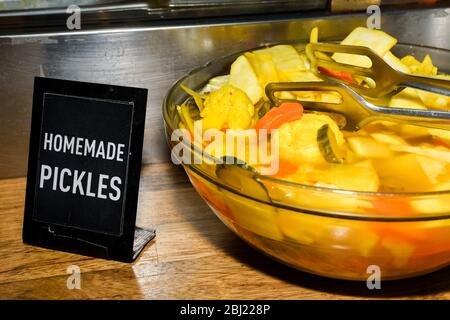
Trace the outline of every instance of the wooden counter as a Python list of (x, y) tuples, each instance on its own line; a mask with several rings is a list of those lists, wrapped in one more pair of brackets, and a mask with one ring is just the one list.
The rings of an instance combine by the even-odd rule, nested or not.
[[(138, 215), (138, 226), (156, 226), (158, 235), (147, 247), (135, 263), (129, 264), (92, 258), (44, 249), (23, 244), (21, 238), (26, 178), (0, 180), (0, 299), (157, 299), (344, 299), (391, 298), (450, 299), (450, 267), (423, 277), (392, 282), (383, 282), (381, 290), (368, 290), (364, 282), (339, 281), (311, 275), (291, 269), (273, 261), (249, 247), (222, 224), (193, 189), (181, 168), (165, 163), (144, 166), (142, 170)], [(81, 268), (81, 289), (67, 290), (67, 269), (72, 264)]]

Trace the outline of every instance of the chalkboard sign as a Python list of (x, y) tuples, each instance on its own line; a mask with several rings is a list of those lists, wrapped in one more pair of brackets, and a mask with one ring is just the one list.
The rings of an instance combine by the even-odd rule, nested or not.
[(88, 255), (124, 261), (132, 261), (142, 249), (145, 244), (154, 237), (154, 230), (146, 230), (135, 228), (147, 95), (147, 89), (134, 88), (43, 78), (35, 78), (29, 153), (27, 186), (23, 235), (24, 242), (31, 244)]

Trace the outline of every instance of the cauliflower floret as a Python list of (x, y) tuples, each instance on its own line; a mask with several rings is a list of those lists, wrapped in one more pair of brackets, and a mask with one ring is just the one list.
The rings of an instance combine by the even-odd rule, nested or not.
[(219, 129), (229, 128), (232, 129), (248, 129), (251, 125), (253, 116), (255, 112), (254, 106), (246, 94), (241, 90), (230, 85), (225, 85), (218, 90), (211, 93), (204, 101), (204, 108), (200, 114), (202, 118), (202, 124), (204, 130), (212, 128)]

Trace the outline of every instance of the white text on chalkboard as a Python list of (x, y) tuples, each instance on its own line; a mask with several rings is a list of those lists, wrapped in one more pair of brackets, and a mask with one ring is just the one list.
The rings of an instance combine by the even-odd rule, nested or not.
[(80, 137), (71, 137), (64, 135), (49, 133), (45, 132), (44, 137), (44, 150), (73, 154), (83, 156), (89, 156), (93, 158), (99, 158), (107, 160), (115, 160), (123, 163), (124, 148), (125, 144), (118, 144), (111, 142), (98, 141), (92, 138), (92, 140)]
[[(105, 174), (96, 174), (92, 172), (67, 168), (62, 168), (42, 163), (40, 167), (40, 171), (39, 188), (50, 188), (55, 191), (57, 191), (102, 199), (109, 199), (113, 201), (118, 201), (121, 196), (121, 191), (122, 179), (117, 176), (112, 176)], [(45, 132), (44, 136), (43, 151), (57, 152), (120, 162), (123, 162), (124, 151), (125, 145), (93, 139), (49, 133)]]

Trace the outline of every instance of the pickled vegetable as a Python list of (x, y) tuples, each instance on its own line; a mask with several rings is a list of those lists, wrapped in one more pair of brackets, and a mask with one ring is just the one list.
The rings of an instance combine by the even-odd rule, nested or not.
[[(358, 163), (371, 163), (370, 172), (375, 172), (378, 178), (376, 183), (368, 183), (365, 191), (374, 190), (375, 185), (382, 191), (425, 191), (442, 190), (449, 187), (444, 178), (450, 176), (450, 135), (447, 131), (381, 121), (368, 125), (354, 134), (338, 129), (343, 123), (332, 114), (303, 112), (300, 104), (287, 104), (280, 106), (271, 106), (264, 94), (264, 88), (269, 82), (284, 81), (322, 81), (311, 69), (304, 53), (289, 45), (278, 45), (245, 53), (237, 58), (230, 68), (230, 74), (212, 78), (200, 94), (188, 88), (184, 88), (194, 99), (200, 113), (192, 115), (192, 109), (184, 104), (177, 107), (181, 121), (180, 126), (193, 132), (194, 121), (201, 121), (203, 130), (212, 129), (218, 130), (279, 129), (279, 173), (274, 173), (270, 176), (308, 184), (339, 187), (345, 185), (348, 189), (352, 184), (331, 182), (326, 173), (321, 181), (317, 171), (340, 172), (335, 169), (342, 165), (343, 173), (352, 165), (359, 167)], [(398, 59), (391, 50), (398, 40), (382, 31), (359, 27), (352, 31), (341, 43), (348, 45), (366, 46), (372, 49), (394, 68), (406, 73), (447, 78), (450, 77), (439, 72), (430, 55), (425, 55), (422, 60), (410, 55)], [(405, 88), (390, 98), (389, 107), (400, 108), (450, 110), (450, 98), (412, 88)], [(334, 92), (280, 92), (280, 97), (292, 99), (340, 103), (342, 98)], [(331, 58), (337, 61), (367, 67), (371, 64), (363, 57), (335, 53)], [(213, 156), (236, 156), (236, 152), (228, 154), (224, 150), (213, 150)], [(310, 37), (312, 42), (319, 41), (318, 28), (313, 28)], [(352, 75), (344, 74), (346, 80), (353, 81)], [(256, 149), (256, 145), (246, 145), (247, 150)], [(364, 191), (362, 185), (355, 185), (356, 189)], [(251, 162), (258, 171), (261, 165)], [(355, 178), (349, 171), (348, 180)], [(337, 167), (326, 167), (326, 163)], [(417, 179), (415, 184), (411, 179)]]
[(323, 156), (328, 162), (333, 163), (343, 163), (345, 154), (345, 151), (338, 144), (335, 136), (332, 130), (330, 129), (328, 124), (325, 124), (318, 130), (317, 135), (317, 141), (319, 149)]
[(240, 159), (229, 157), (224, 157), (222, 164), (217, 165), (216, 172), (217, 177), (227, 185), (228, 185), (239, 191), (259, 199), (270, 201), (267, 191), (264, 185), (257, 181), (258, 172), (253, 168)]
[(238, 57), (231, 67), (230, 73), (229, 84), (233, 86), (242, 90), (250, 99), (253, 104), (257, 103), (261, 99), (263, 95), (263, 90), (261, 87), (260, 82), (253, 68), (250, 63), (246, 57), (242, 55), (243, 56)]
[[(198, 110), (194, 110), (192, 99), (177, 107), (181, 128), (187, 128), (192, 134), (196, 124), (201, 124), (204, 130), (211, 129), (228, 146), (225, 136), (229, 129), (241, 136), (251, 130), (260, 133), (263, 129), (274, 130), (268, 138), (268, 146), (274, 145), (275, 136), (278, 140), (277, 154), (270, 153), (270, 163), (278, 163), (278, 171), (264, 176), (261, 169), (265, 166), (259, 158), (253, 162), (247, 155), (239, 156), (235, 148), (228, 152), (225, 148), (211, 149), (212, 141), (199, 146), (222, 162), (203, 170), (219, 183), (215, 184), (187, 170), (195, 187), (224, 222), (245, 240), (274, 257), (292, 265), (321, 274), (348, 279), (367, 279), (367, 266), (375, 264), (382, 268), (383, 276), (393, 278), (407, 273), (411, 275), (448, 264), (450, 248), (449, 235), (450, 219), (427, 221), (379, 221), (343, 219), (326, 216), (334, 213), (379, 215), (387, 220), (391, 217), (409, 217), (450, 213), (449, 197), (438, 197), (430, 192), (450, 191), (450, 131), (434, 129), (385, 121), (372, 122), (356, 132), (345, 131), (342, 119), (331, 113), (304, 111), (300, 102), (306, 100), (345, 104), (340, 95), (330, 92), (281, 92), (278, 97), (296, 100), (279, 106), (272, 106), (263, 92), (269, 82), (284, 81), (323, 81), (311, 69), (304, 53), (292, 45), (278, 45), (241, 54), (231, 66), (230, 73), (212, 78), (198, 94), (187, 88), (186, 92), (195, 100)], [(369, 47), (394, 68), (402, 72), (427, 76), (450, 78), (440, 72), (428, 54), (420, 58), (409, 55), (401, 58), (394, 55), (397, 40), (384, 32), (360, 27), (354, 30), (343, 40), (343, 44)], [(401, 108), (450, 110), (449, 97), (410, 88), (406, 88), (394, 94), (386, 104), (390, 107)], [(321, 58), (366, 67), (371, 66), (367, 57), (343, 54), (325, 55)], [(370, 80), (343, 73), (337, 73), (341, 79), (370, 85)], [(248, 150), (255, 150), (264, 142), (259, 138), (252, 142), (244, 140), (243, 146)], [(311, 42), (319, 42), (318, 28), (313, 28), (310, 37)], [(428, 194), (412, 197), (404, 192), (423, 192)], [(365, 192), (357, 196), (349, 191)]]
[[(344, 45), (364, 46), (371, 49), (382, 57), (397, 43), (397, 40), (383, 31), (374, 29), (369, 29), (362, 27), (357, 27), (340, 43)], [(335, 61), (346, 64), (358, 66), (367, 68), (371, 66), (371, 61), (368, 57), (359, 55), (340, 53), (335, 53), (332, 57)]]
[(201, 112), (203, 130), (204, 129), (214, 128), (219, 129), (225, 128), (236, 129), (247, 129), (250, 125), (255, 111), (253, 104), (247, 95), (241, 90), (230, 85), (226, 85), (218, 90), (211, 93), (204, 101), (204, 108)]

